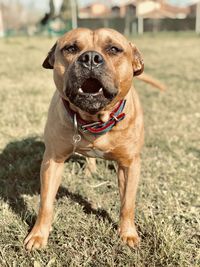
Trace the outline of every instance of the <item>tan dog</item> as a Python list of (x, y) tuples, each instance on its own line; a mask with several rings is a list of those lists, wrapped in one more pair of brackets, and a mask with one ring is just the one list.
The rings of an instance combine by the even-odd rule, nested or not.
[(25, 245), (28, 250), (44, 247), (47, 243), (52, 221), (54, 200), (61, 181), (61, 176), (65, 160), (74, 152), (93, 157), (99, 156), (106, 159), (118, 161), (118, 180), (121, 204), (119, 230), (120, 238), (131, 247), (138, 244), (139, 240), (134, 221), (135, 210), (135, 201), (140, 172), (140, 154), (143, 143), (144, 130), (143, 125), (143, 115), (138, 96), (132, 85), (132, 78), (143, 73), (143, 61), (137, 48), (119, 33), (111, 29), (99, 29), (94, 31), (82, 28), (71, 31), (60, 38), (50, 51), (42, 67), (53, 69), (54, 79), (57, 89), (51, 102), (44, 136), (46, 148), (41, 168), (41, 200), (38, 218), (32, 230), (25, 240)]

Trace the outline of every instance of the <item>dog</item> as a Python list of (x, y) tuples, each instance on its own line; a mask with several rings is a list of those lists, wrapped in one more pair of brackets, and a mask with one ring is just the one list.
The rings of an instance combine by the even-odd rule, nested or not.
[[(54, 200), (61, 181), (61, 177), (65, 161), (75, 152), (93, 158), (98, 157), (110, 160), (115, 160), (118, 164), (118, 181), (121, 206), (118, 232), (123, 242), (132, 247), (138, 245), (140, 240), (134, 223), (136, 194), (140, 173), (140, 155), (144, 140), (144, 125), (142, 108), (137, 94), (132, 84), (133, 77), (141, 75), (142, 79), (153, 84), (163, 90), (162, 85), (142, 74), (144, 68), (144, 64), (141, 54), (136, 46), (115, 30), (105, 28), (94, 30), (83, 28), (78, 28), (67, 33), (58, 40), (51, 49), (43, 63), (44, 68), (53, 70), (54, 81), (57, 88), (51, 102), (44, 134), (45, 150), (41, 167), (41, 189), (39, 214), (32, 230), (25, 239), (24, 243), (27, 250), (37, 249), (45, 247), (47, 243), (52, 221)], [(95, 171), (94, 161), (91, 159), (92, 165)]]

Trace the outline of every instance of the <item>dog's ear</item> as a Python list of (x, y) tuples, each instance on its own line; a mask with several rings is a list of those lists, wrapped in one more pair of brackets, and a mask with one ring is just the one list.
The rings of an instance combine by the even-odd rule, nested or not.
[(144, 70), (144, 64), (141, 54), (134, 44), (132, 43), (130, 43), (130, 45), (132, 49), (132, 60), (133, 72), (133, 76), (137, 76), (141, 74)]
[(42, 66), (47, 69), (53, 69), (54, 67), (55, 55), (55, 51), (57, 44), (58, 43), (55, 43), (48, 53), (48, 54), (43, 63)]

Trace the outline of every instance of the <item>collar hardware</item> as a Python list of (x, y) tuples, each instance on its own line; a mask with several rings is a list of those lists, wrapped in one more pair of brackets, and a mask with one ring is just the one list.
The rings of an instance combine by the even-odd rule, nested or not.
[(77, 115), (78, 114), (74, 113), (73, 121), (74, 127), (74, 134), (72, 138), (73, 144), (73, 155), (75, 152), (78, 144), (81, 140), (81, 136), (78, 132), (78, 128)]
[(109, 115), (117, 122), (119, 122), (119, 119), (113, 114)]

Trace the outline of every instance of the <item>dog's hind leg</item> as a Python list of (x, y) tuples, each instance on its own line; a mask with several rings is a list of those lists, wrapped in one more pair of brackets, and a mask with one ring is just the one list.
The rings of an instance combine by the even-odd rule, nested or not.
[(96, 159), (94, 158), (86, 158), (85, 174), (86, 178), (87, 177), (93, 176), (91, 175), (97, 172)]

